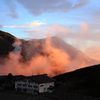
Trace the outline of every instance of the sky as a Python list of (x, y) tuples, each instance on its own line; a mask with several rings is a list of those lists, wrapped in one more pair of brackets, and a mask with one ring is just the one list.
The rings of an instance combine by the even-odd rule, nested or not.
[(48, 35), (53, 36), (57, 36), (61, 38), (65, 41), (79, 50), (80, 50), (85, 54), (91, 58), (98, 60), (100, 60), (100, 35), (100, 0), (0, 0), (0, 30), (11, 33), (13, 35), (21, 39), (37, 39), (46, 37)]

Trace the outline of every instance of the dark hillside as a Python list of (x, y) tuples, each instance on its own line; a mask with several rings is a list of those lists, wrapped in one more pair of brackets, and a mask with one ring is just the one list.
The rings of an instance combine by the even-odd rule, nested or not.
[(79, 69), (75, 71), (63, 74), (53, 77), (54, 78), (58, 81), (56, 82), (62, 82), (62, 84), (56, 88), (54, 92), (52, 93), (56, 95), (55, 96), (59, 95), (61, 96), (69, 94), (78, 94), (91, 96), (100, 97), (100, 65), (95, 65), (93, 66), (88, 67), (80, 69)]
[(11, 45), (14, 43), (15, 39), (15, 37), (10, 34), (6, 32), (0, 31), (0, 57), (6, 57), (9, 53), (9, 52), (14, 50), (14, 47)]
[(73, 78), (75, 79), (76, 78), (82, 79), (82, 78), (86, 77), (99, 69), (100, 69), (100, 65), (94, 65), (96, 66), (91, 66), (79, 69), (78, 69), (74, 71), (62, 74), (52, 77), (54, 78), (58, 81), (63, 82), (65, 82)]
[(1, 31), (0, 29), (0, 39), (4, 39), (8, 41), (12, 44), (13, 44), (16, 38), (17, 37), (15, 37), (9, 33), (7, 32)]

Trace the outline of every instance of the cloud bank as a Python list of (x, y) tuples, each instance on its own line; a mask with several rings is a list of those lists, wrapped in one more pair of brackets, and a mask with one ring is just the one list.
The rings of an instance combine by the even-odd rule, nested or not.
[[(26, 75), (34, 75), (47, 73), (50, 76), (54, 76), (63, 73), (75, 70), (76, 69), (84, 67), (90, 65), (97, 64), (98, 62), (89, 58), (82, 53), (78, 50), (73, 47), (65, 42), (61, 39), (57, 37), (48, 37), (44, 39), (37, 39), (25, 40), (21, 39), (21, 40), (16, 39), (14, 43), (11, 45), (15, 48), (14, 49), (13, 51), (9, 51), (9, 55), (8, 53), (4, 58), (0, 57), (0, 75), (2, 75), (6, 74), (11, 73), (15, 75), (21, 74)], [(57, 29), (59, 28), (58, 26)], [(5, 49), (7, 49), (6, 47)]]
[(89, 0), (17, 0), (18, 2), (24, 6), (24, 8), (25, 8), (31, 13), (35, 16), (41, 15), (41, 14), (45, 13), (60, 12), (66, 13), (67, 12), (71, 11), (71, 10), (79, 8), (84, 6), (88, 4), (89, 2)]

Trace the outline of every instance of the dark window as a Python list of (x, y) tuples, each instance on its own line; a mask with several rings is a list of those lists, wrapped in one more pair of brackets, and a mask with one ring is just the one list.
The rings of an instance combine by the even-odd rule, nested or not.
[(34, 86), (34, 88), (38, 88), (38, 86)]
[(40, 87), (43, 87), (45, 85), (40, 85)]
[(29, 83), (33, 81), (29, 80), (28, 80)]
[(18, 86), (21, 86), (21, 84), (18, 84)]
[(23, 86), (28, 86), (25, 84), (23, 84)]
[(28, 85), (28, 87), (32, 87), (32, 85)]

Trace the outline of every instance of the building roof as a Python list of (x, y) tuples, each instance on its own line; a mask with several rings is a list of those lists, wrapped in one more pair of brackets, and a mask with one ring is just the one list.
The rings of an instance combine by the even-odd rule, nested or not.
[(31, 76), (27, 77), (34, 81), (40, 84), (42, 83), (53, 82), (56, 80), (50, 77), (46, 75), (48, 74), (44, 74), (42, 75)]
[(4, 76), (0, 76), (0, 81), (6, 80), (7, 79), (7, 75), (2, 75)]
[(0, 81), (11, 80), (15, 81), (21, 79), (25, 78), (25, 76), (21, 75), (17, 75), (13, 76), (10, 72), (8, 75), (4, 75), (0, 76)]
[(25, 78), (25, 76), (21, 75), (17, 75), (13, 76), (15, 81), (16, 80), (17, 80)]

